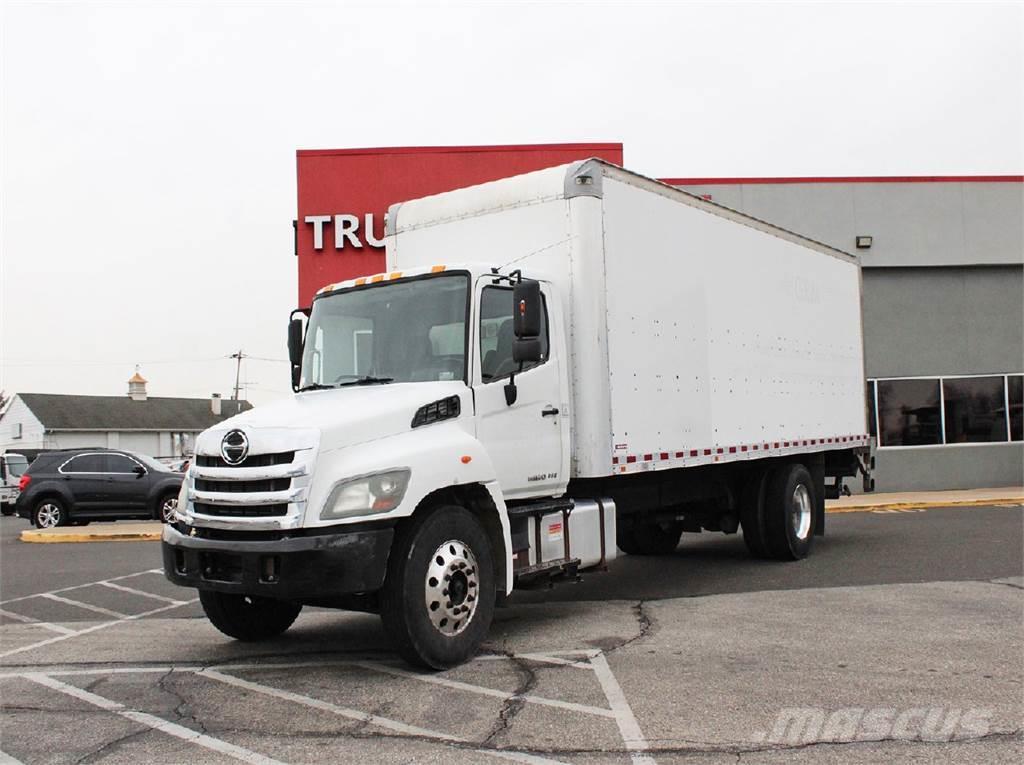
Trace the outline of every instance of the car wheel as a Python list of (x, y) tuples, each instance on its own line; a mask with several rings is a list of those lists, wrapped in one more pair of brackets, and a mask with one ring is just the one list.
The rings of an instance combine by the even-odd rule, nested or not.
[(208, 590), (199, 590), (199, 596), (202, 607), (209, 621), (221, 632), (240, 641), (252, 642), (273, 638), (285, 632), (294, 622), (302, 608), (300, 604), (257, 596), (222, 593)]
[(37, 504), (33, 514), (33, 520), (35, 525), (39, 528), (53, 528), (66, 525), (68, 521), (67, 512), (61, 502), (56, 499), (48, 498), (42, 500)]
[(178, 502), (178, 493), (167, 494), (160, 498), (158, 505), (158, 515), (160, 520), (164, 523), (172, 523), (175, 519), (175, 514)]
[(0, 513), (4, 516), (12, 516), (15, 512), (15, 508), (13, 503), (0, 503)]
[(462, 507), (447, 504), (413, 519), (396, 537), (388, 563), (388, 571), (381, 597), (381, 616), (386, 630), (396, 643), (400, 655), (411, 664), (438, 670), (454, 666), (470, 658), (488, 633), (493, 615), (496, 591), (491, 547), (487, 534), (477, 517)]

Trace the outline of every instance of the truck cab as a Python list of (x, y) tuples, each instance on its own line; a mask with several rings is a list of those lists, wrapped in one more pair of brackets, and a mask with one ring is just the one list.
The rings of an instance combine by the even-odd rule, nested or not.
[(28, 460), (24, 455), (10, 452), (0, 455), (0, 513), (5, 516), (13, 515), (15, 511), (14, 505), (19, 494), (20, 479), (28, 468)]
[[(519, 502), (563, 496), (569, 479), (569, 396), (563, 311), (559, 293), (546, 281), (499, 275), (478, 266), (438, 265), (327, 286), (317, 294), (307, 317), (294, 318), (289, 330), (295, 397), (241, 414), (201, 435), (177, 505), (178, 519), (164, 533), (165, 568), (172, 581), (198, 588), (212, 621), (234, 637), (256, 637), (238, 625), (248, 621), (229, 609), (248, 598), (250, 608), (281, 612), (277, 619), (259, 616), (264, 627), (289, 623), (302, 603), (380, 610), (397, 634), (416, 633), (395, 593), (390, 606), (382, 591), (388, 579), (403, 578), (405, 559), (425, 533), (435, 571), (419, 570), (422, 585), (437, 581), (433, 628), (446, 638), (448, 625), (473, 622), (472, 634), (485, 629), (496, 593), (509, 593), (514, 585), (515, 565), (509, 507)], [(465, 658), (464, 648), (431, 649), (408, 637), (405, 655), (418, 663), (441, 667)], [(525, 545), (519, 568), (552, 569)], [(418, 519), (439, 516), (449, 522), (423, 532)], [(614, 556), (614, 538), (603, 552), (602, 561)], [(450, 600), (451, 578), (464, 590)], [(572, 558), (555, 556), (562, 571)]]

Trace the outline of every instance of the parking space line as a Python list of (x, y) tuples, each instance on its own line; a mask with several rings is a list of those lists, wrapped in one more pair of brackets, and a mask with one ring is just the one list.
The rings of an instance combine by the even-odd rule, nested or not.
[(86, 610), (88, 610), (119, 619), (125, 619), (129, 615), (99, 606), (67, 598), (50, 593), (47, 593), (40, 596), (41, 597), (53, 601), (62, 603)]
[(351, 665), (395, 676), (496, 698), (506, 701), (516, 699), (535, 704), (598, 716), (617, 719), (616, 713), (608, 709), (530, 695), (521, 695), (449, 679), (433, 674), (419, 674), (376, 662), (366, 662), (352, 661)]
[(2, 751), (0, 751), (0, 765), (23, 765), (23, 763), (13, 757)]
[(179, 600), (125, 586), (109, 581), (103, 581), (98, 585), (132, 594), (138, 595), (172, 604), (180, 605), (185, 602)]
[(9, 611), (4, 609), (0, 609), (0, 616), (6, 617), (17, 621), (46, 629), (64, 634), (76, 634), (76, 631), (53, 623), (41, 621), (24, 615)]
[(103, 584), (107, 582), (115, 582), (148, 574), (163, 574), (163, 569), (150, 569), (133, 573), (96, 581), (54, 589), (45, 593), (35, 593), (0, 601), (0, 606), (33, 598), (42, 596), (46, 594), (58, 594), (84, 588), (95, 585)]
[[(202, 677), (209, 677), (229, 685), (334, 714), (349, 719), (389, 730), (396, 733), (430, 739), (443, 743), (465, 744), (470, 742), (464, 738), (410, 725), (369, 713), (343, 707), (315, 698), (275, 688), (213, 670), (204, 670), (195, 674)], [(477, 753), (537, 765), (554, 764), (558, 761), (523, 753), (505, 751), (501, 752), (477, 748)]]
[(590, 659), (597, 677), (612, 709), (616, 712), (616, 719), (623, 741), (630, 752), (633, 765), (654, 765), (655, 761), (646, 751), (649, 747), (622, 689), (612, 672), (604, 654), (600, 653)]
[(236, 759), (255, 765), (285, 765), (281, 762), (244, 748), (185, 727), (150, 714), (129, 709), (119, 703), (60, 681), (41, 673), (30, 673), (25, 675), (27, 679), (121, 716), (129, 720)]
[[(152, 610), (128, 616), (115, 621), (104, 622), (67, 634), (58, 635), (35, 643), (8, 650), (0, 653), (0, 658), (5, 658), (9, 656), (42, 647), (71, 638), (90, 633), (125, 622), (137, 620), (154, 614), (164, 612), (181, 606), (177, 605), (166, 605)], [(198, 597), (180, 604), (187, 605), (197, 602)]]

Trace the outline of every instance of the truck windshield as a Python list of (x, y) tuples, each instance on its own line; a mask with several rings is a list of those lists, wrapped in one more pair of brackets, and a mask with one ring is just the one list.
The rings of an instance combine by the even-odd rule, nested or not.
[(28, 468), (28, 462), (26, 457), (19, 455), (10, 455), (5, 457), (7, 472), (10, 477), (21, 477)]
[(378, 284), (318, 298), (314, 302), (306, 333), (299, 390), (362, 384), (466, 379), (466, 358), (469, 279), (467, 274), (454, 273)]

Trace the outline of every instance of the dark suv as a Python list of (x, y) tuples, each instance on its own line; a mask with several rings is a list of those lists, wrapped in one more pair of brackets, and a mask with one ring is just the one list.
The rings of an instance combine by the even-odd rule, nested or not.
[(126, 518), (153, 518), (167, 522), (172, 520), (183, 475), (172, 471), (151, 458), (118, 450), (107, 450), (94, 448), (44, 453), (38, 456), (21, 478), (20, 491), (16, 504), (16, 513), (41, 528), (84, 523), (93, 520), (114, 520)]

